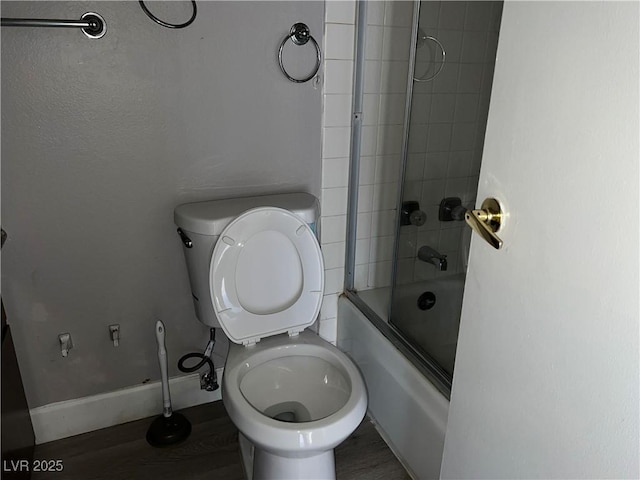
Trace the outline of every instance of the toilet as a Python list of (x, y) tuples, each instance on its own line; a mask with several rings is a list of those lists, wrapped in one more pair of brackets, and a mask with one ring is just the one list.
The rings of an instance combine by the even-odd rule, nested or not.
[(239, 442), (246, 477), (253, 480), (308, 479), (335, 479), (334, 448), (346, 439), (358, 426), (366, 414), (367, 394), (363, 379), (356, 366), (345, 354), (307, 328), (315, 322), (319, 314), (324, 290), (324, 269), (322, 253), (316, 237), (317, 201), (311, 194), (293, 193), (183, 204), (175, 208), (174, 219), (183, 243), (196, 314), (199, 320), (209, 327), (220, 327), (230, 341), (222, 382), (222, 399), (229, 416), (239, 431)]

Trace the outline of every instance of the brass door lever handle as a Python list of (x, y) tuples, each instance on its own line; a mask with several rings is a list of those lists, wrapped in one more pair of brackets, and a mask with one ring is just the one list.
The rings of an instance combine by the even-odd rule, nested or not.
[(496, 199), (492, 198), (486, 198), (482, 204), (481, 209), (473, 210), (468, 210), (465, 214), (465, 222), (488, 243), (496, 249), (501, 249), (503, 242), (496, 234), (500, 229), (502, 220), (502, 211), (500, 205)]

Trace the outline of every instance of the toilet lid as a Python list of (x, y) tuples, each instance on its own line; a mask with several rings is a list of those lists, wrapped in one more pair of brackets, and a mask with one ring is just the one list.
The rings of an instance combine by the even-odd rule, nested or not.
[(210, 266), (210, 288), (214, 310), (227, 337), (235, 343), (252, 344), (265, 337), (285, 332), (294, 333), (301, 331), (314, 322), (320, 312), (324, 283), (324, 271), (323, 258), (317, 239), (307, 223), (289, 211), (273, 207), (260, 207), (248, 211), (239, 216), (224, 229), (215, 245)]

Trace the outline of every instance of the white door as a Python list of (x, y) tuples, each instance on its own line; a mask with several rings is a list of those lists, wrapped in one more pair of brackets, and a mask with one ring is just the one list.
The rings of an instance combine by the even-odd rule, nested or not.
[(474, 233), (465, 293), (441, 477), (446, 478), (563, 478), (639, 478), (639, 208), (639, 2), (544, 2), (506, 2), (504, 9), (479, 189), (477, 209), (485, 196), (500, 199), (508, 216), (501, 234), (504, 247), (496, 251)]

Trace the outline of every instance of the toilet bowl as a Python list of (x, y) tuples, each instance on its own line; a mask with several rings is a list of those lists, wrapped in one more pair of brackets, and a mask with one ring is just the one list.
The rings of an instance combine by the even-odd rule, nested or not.
[[(222, 379), (222, 399), (229, 416), (240, 432), (240, 445), (246, 476), (250, 479), (335, 479), (334, 448), (347, 438), (364, 418), (367, 406), (366, 388), (358, 368), (345, 354), (307, 328), (318, 319), (324, 288), (324, 268), (321, 250), (313, 230), (317, 213), (315, 199), (307, 194), (286, 194), (225, 201), (183, 205), (177, 208), (175, 216), (184, 243), (196, 311), (200, 320), (210, 326), (220, 326), (231, 341)], [(201, 262), (209, 262), (208, 275), (204, 275)], [(208, 293), (207, 302), (203, 301), (203, 291)]]
[(364, 418), (367, 406), (365, 385), (359, 372), (351, 360), (335, 347), (311, 332), (303, 331), (296, 337), (281, 335), (264, 340), (250, 349), (231, 344), (222, 381), (222, 398), (230, 418), (250, 444), (244, 444), (243, 458), (248, 477), (255, 479), (335, 479), (333, 449), (347, 438)]

